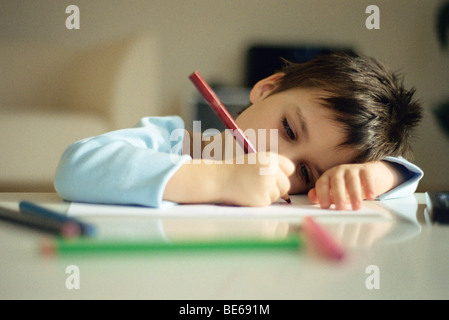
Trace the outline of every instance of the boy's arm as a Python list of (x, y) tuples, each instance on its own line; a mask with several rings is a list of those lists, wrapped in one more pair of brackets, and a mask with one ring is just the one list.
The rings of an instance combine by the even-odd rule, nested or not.
[[(288, 176), (294, 172), (294, 165), (286, 158), (276, 154), (271, 157), (265, 156), (260, 163), (258, 156), (255, 164), (248, 164), (248, 158), (243, 163), (225, 164), (211, 161), (195, 163), (189, 155), (173, 152), (175, 142), (171, 141), (169, 126), (182, 127), (175, 118), (142, 119), (140, 127), (111, 132), (103, 135), (82, 140), (73, 144), (64, 152), (55, 175), (55, 189), (64, 200), (73, 201), (113, 204), (139, 205), (157, 207), (167, 205), (169, 201), (181, 203), (225, 203), (238, 205), (261, 206), (268, 205), (287, 193), (290, 187)], [(271, 175), (260, 174), (260, 170), (268, 167), (274, 169)]]
[(104, 141), (108, 137), (100, 137), (87, 141), (79, 142), (71, 146), (63, 155), (55, 175), (55, 189), (62, 198), (69, 201), (112, 204), (140, 205), (152, 207), (161, 207), (167, 204), (162, 201), (162, 195), (165, 185), (170, 178), (183, 163), (189, 160), (189, 156), (172, 155), (132, 145), (127, 141), (120, 141), (114, 140)]
[(54, 183), (56, 191), (64, 200), (96, 203), (141, 205), (153, 207), (160, 207), (166, 204), (162, 199), (165, 184), (181, 165), (189, 160), (190, 156), (180, 154), (172, 150), (177, 141), (170, 141), (170, 133), (179, 128), (183, 134), (183, 124), (182, 119), (175, 117), (143, 118), (137, 127), (112, 132), (79, 141), (73, 144), (64, 152), (57, 168)]
[(386, 157), (382, 162), (388, 163), (393, 166), (397, 172), (402, 178), (402, 183), (396, 184), (389, 190), (379, 195), (377, 199), (381, 200), (388, 199), (404, 197), (411, 195), (416, 191), (419, 182), (422, 178), (424, 174), (420, 168), (414, 164), (401, 157)]
[(338, 210), (346, 209), (347, 204), (350, 203), (353, 209), (360, 209), (362, 199), (374, 200), (377, 196), (377, 199), (386, 199), (406, 196), (412, 194), (416, 189), (418, 182), (422, 177), (423, 173), (419, 168), (402, 158), (387, 157), (383, 161), (369, 162), (361, 164), (349, 164), (337, 166), (326, 171), (317, 181), (315, 187), (309, 191), (309, 197), (312, 202), (319, 203), (322, 208), (329, 208), (333, 202)]

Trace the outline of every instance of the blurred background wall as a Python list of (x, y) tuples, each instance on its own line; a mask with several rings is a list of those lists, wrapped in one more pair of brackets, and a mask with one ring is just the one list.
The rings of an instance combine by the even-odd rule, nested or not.
[[(436, 11), (445, 0), (227, 0), (0, 0), (0, 40), (11, 41), (34, 41), (61, 45), (76, 50), (120, 38), (138, 32), (143, 32), (154, 36), (160, 55), (159, 100), (164, 114), (183, 114), (186, 94), (193, 89), (187, 77), (193, 70), (199, 70), (206, 79), (225, 86), (240, 86), (244, 84), (245, 52), (254, 43), (276, 44), (348, 46), (361, 53), (373, 56), (383, 61), (394, 70), (405, 74), (406, 86), (416, 86), (418, 96), (425, 106), (425, 117), (414, 142), (415, 162), (426, 172), (420, 187), (420, 191), (449, 189), (449, 139), (438, 126), (432, 111), (449, 93), (449, 52), (440, 49), (435, 32)], [(80, 10), (80, 30), (68, 30), (64, 24), (68, 16), (65, 12), (68, 5), (77, 5)], [(380, 8), (380, 29), (369, 30), (364, 26), (368, 15), (364, 10), (373, 3)], [(1, 131), (1, 136), (9, 133)]]

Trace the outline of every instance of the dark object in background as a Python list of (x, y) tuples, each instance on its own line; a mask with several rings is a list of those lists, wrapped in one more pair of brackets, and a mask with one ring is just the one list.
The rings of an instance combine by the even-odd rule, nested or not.
[(447, 102), (443, 103), (437, 107), (434, 111), (434, 113), (438, 122), (440, 126), (448, 137), (449, 137), (449, 101), (445, 101)]
[(430, 216), (433, 223), (449, 224), (449, 192), (426, 192), (426, 199), (427, 211)]
[[(448, 42), (449, 20), (449, 2), (445, 2), (439, 9), (437, 13), (436, 29), (439, 42), (442, 49), (448, 49)], [(437, 107), (434, 111), (435, 116), (440, 126), (449, 138), (449, 100), (448, 100)]]
[(349, 54), (354, 54), (353, 50), (349, 48), (339, 48), (299, 45), (287, 45), (283, 46), (269, 45), (255, 45), (250, 47), (247, 53), (246, 72), (245, 86), (251, 88), (260, 80), (267, 77), (280, 70), (283, 66), (282, 58), (295, 63), (304, 63), (320, 55), (328, 54), (338, 52), (345, 52)]
[(449, 2), (447, 2), (441, 6), (438, 11), (437, 16), (436, 29), (437, 27), (437, 34), (439, 42), (442, 48), (445, 49), (448, 47), (448, 41), (449, 19)]

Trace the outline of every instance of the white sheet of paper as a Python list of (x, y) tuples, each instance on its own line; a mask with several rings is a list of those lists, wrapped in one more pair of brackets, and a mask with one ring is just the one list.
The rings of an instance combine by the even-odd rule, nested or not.
[(69, 208), (67, 214), (71, 216), (83, 217), (94, 216), (142, 216), (163, 218), (168, 217), (186, 218), (187, 217), (211, 217), (222, 218), (226, 217), (251, 218), (300, 218), (306, 216), (315, 216), (338, 217), (344, 216), (351, 217), (367, 217), (388, 219), (392, 216), (381, 207), (377, 206), (372, 203), (365, 203), (361, 209), (356, 211), (350, 210), (336, 210), (332, 207), (329, 209), (322, 209), (317, 205), (311, 204), (307, 197), (301, 196), (291, 196), (292, 203), (290, 205), (281, 199), (269, 206), (265, 207), (239, 207), (219, 205), (203, 204), (181, 205), (176, 205), (164, 208), (153, 208), (134, 206), (91, 204), (72, 202)]

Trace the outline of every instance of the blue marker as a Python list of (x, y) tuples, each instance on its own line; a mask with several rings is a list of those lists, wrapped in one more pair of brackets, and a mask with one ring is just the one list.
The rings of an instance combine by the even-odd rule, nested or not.
[(60, 222), (68, 222), (73, 223), (78, 225), (82, 234), (88, 236), (93, 236), (96, 232), (96, 228), (92, 225), (82, 222), (77, 219), (61, 214), (43, 207), (27, 201), (21, 201), (19, 204), (20, 211), (24, 214)]

